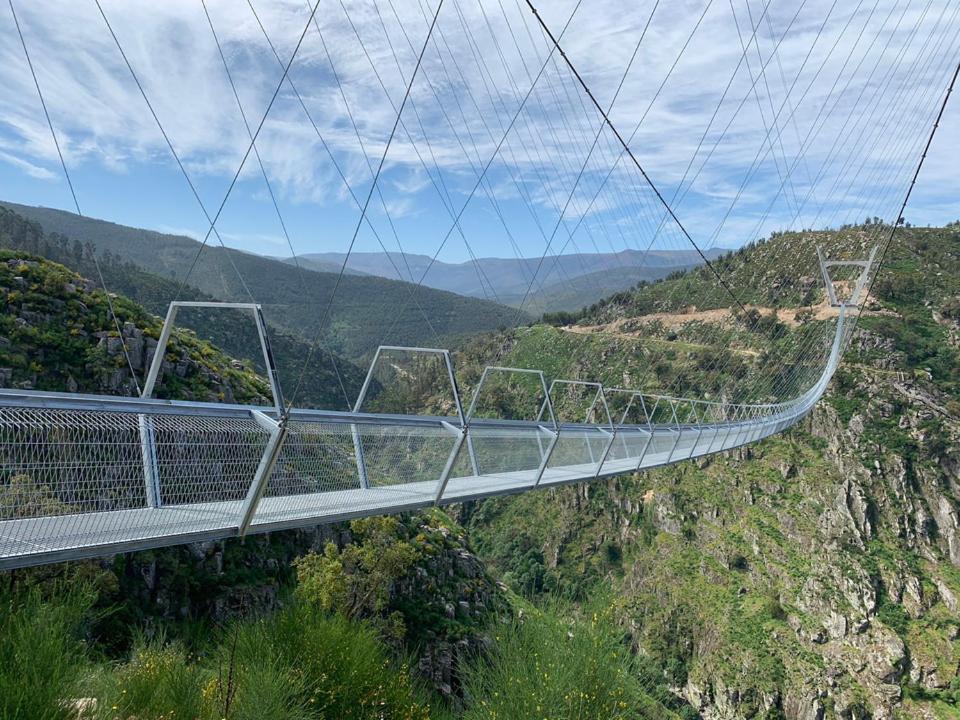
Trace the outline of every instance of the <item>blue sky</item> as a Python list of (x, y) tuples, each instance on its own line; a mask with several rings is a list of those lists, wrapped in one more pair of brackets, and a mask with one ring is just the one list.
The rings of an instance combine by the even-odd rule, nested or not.
[[(611, 111), (612, 120), (700, 246), (732, 247), (778, 229), (834, 225), (868, 215), (894, 216), (956, 58), (959, 8), (947, 0), (805, 0), (679, 0), (672, 2), (585, 1), (574, 15), (561, 43), (603, 106), (610, 104), (642, 33), (644, 38)], [(601, 119), (559, 59), (552, 57), (510, 132), (504, 132), (548, 54), (548, 45), (524, 3), (513, 0), (445, 0), (378, 183), (354, 251), (402, 248), (456, 262), (475, 256), (538, 256), (549, 246), (551, 252), (690, 247), (676, 226), (662, 222), (662, 208), (608, 129), (592, 147)], [(282, 85), (256, 143), (296, 253), (347, 250), (353, 233), (363, 204), (437, 1), (322, 0), (289, 73), (317, 127), (312, 126), (289, 84)], [(208, 227), (92, 1), (14, 2), (85, 215), (202, 238)], [(250, 142), (200, 0), (153, 3), (107, 0), (102, 5), (208, 212), (217, 208)], [(69, 209), (72, 205), (8, 7), (0, 17), (0, 199)], [(283, 72), (246, 2), (211, 0), (207, 5), (250, 125), (256, 128)], [(217, 225), (227, 245), (266, 254), (289, 255), (257, 161), (251, 155)], [(907, 216), (913, 223), (943, 223), (960, 217), (953, 149), (960, 138), (960, 107), (950, 108)], [(311, 14), (307, 1), (254, 0), (253, 4), (281, 58), (288, 60)], [(574, 8), (572, 0), (556, 0), (539, 8), (551, 29), (559, 34)]]

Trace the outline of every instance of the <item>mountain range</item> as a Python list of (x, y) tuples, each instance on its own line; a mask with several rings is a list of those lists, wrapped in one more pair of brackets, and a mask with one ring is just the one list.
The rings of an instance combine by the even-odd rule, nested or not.
[(316, 338), (324, 351), (354, 359), (369, 357), (379, 344), (415, 346), (448, 346), (451, 338), (529, 321), (529, 317), (513, 308), (485, 300), (380, 277), (336, 274), (323, 267), (317, 271), (262, 256), (198, 242), (191, 238), (124, 226), (59, 210), (0, 202), (2, 207), (38, 224), (46, 235), (69, 238), (70, 243), (91, 244), (98, 255), (128, 263), (179, 288), (181, 284), (221, 301), (260, 302), (269, 323), (311, 343)]
[[(517, 306), (534, 315), (561, 310), (577, 310), (615, 292), (629, 288), (641, 281), (649, 282), (703, 263), (699, 254), (692, 247), (689, 251), (661, 250), (625, 250), (614, 253), (578, 253), (529, 258), (480, 258), (459, 263), (441, 262), (423, 254), (370, 252), (351, 253), (345, 272), (356, 275), (369, 275), (391, 279), (421, 281), (425, 286)], [(323, 252), (284, 258), (287, 263), (297, 262), (303, 267), (326, 272), (339, 271), (346, 257), (343, 253)], [(710, 260), (725, 254), (727, 250), (714, 248), (705, 253)]]

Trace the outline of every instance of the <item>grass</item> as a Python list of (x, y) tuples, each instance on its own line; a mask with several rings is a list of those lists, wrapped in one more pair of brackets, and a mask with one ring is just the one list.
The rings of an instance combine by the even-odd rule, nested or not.
[(278, 720), (319, 720), (326, 718), (357, 720), (379, 717), (401, 720), (426, 720), (442, 716), (429, 692), (414, 680), (406, 664), (397, 662), (370, 626), (318, 612), (307, 606), (296, 604), (267, 619), (239, 623), (225, 631), (198, 656), (190, 656), (181, 645), (160, 640), (139, 641), (129, 661), (105, 673), (98, 696), (101, 717), (105, 720), (127, 720), (131, 718), (166, 720), (251, 720), (267, 717)]
[(46, 600), (37, 589), (15, 593), (6, 593), (0, 596), (0, 719), (5, 720), (56, 720), (60, 718), (74, 718), (76, 714), (67, 701), (76, 696), (90, 669), (80, 631), (93, 598), (83, 590), (63, 588), (56, 603)]
[(571, 614), (569, 607), (535, 611), (496, 631), (494, 648), (488, 658), (476, 658), (463, 669), (466, 695), (474, 701), (463, 715), (463, 720), (541, 720), (548, 717), (552, 720), (599, 718), (606, 720), (667, 720), (681, 717), (652, 696), (639, 663), (622, 642), (614, 626), (599, 614), (573, 622), (563, 619)]

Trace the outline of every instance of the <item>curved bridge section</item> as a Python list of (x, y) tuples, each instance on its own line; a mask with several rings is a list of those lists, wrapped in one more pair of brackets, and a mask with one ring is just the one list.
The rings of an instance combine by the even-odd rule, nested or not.
[[(447, 367), (456, 402), (456, 415), (447, 418), (362, 412), (368, 381), (353, 413), (262, 407), (5, 390), (0, 391), (0, 569), (288, 528), (409, 510), (608, 477), (728, 450), (783, 431), (808, 413), (822, 395), (838, 365), (849, 332), (848, 305), (842, 303), (828, 360), (817, 382), (794, 401), (778, 404), (734, 405), (645, 394), (572, 381), (557, 381), (548, 389), (539, 371), (487, 368), (466, 411), (461, 406), (448, 353), (436, 350)], [(475, 416), (486, 378), (500, 372), (530, 373), (547, 390), (536, 418), (504, 421)], [(582, 423), (556, 417), (551, 400), (560, 384), (580, 385), (592, 402)], [(616, 420), (611, 418), (607, 400), (620, 395)]]

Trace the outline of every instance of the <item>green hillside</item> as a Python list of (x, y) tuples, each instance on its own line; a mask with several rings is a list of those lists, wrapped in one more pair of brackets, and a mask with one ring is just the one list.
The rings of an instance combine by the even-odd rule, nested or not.
[[(0, 206), (0, 248), (31, 253), (62, 264), (92, 281), (94, 287), (100, 287), (91, 246), (55, 233), (44, 233), (40, 226)], [(184, 309), (178, 314), (177, 325), (195, 330), (198, 336), (248, 363), (258, 372), (264, 373), (262, 353), (251, 313), (243, 311), (229, 310), (207, 311)], [(160, 318), (165, 316), (170, 300), (178, 296), (179, 283), (145, 271), (136, 265), (105, 252), (99, 262), (109, 289), (130, 299)], [(341, 380), (350, 399), (356, 396), (365, 372), (360, 366), (341, 357), (336, 357), (336, 369), (328, 352), (316, 352), (309, 372), (304, 374), (298, 403), (341, 410), (346, 405), (340, 385)], [(301, 336), (270, 326), (270, 340), (279, 369), (282, 386), (293, 388), (309, 354), (309, 344)], [(179, 297), (183, 300), (214, 300), (211, 296), (186, 285)]]
[[(162, 324), (160, 319), (121, 295), (112, 299), (120, 329), (118, 334), (110, 314), (107, 296), (88, 280), (51, 261), (22, 252), (0, 251), (0, 290), (4, 303), (0, 316), (0, 386), (49, 390), (130, 395), (137, 393), (122, 349), (125, 344), (134, 369), (141, 379), (155, 348)], [(232, 359), (187, 330), (178, 330), (171, 337), (167, 357), (174, 361), (175, 369), (164, 374), (157, 396), (222, 402), (267, 403), (270, 397), (269, 385), (248, 365)]]
[[(656, 659), (668, 681), (703, 717), (808, 719), (893, 718), (919, 720), (959, 717), (960, 657), (960, 415), (960, 228), (902, 228), (889, 254), (840, 371), (811, 417), (786, 433), (738, 451), (605, 482), (476, 503), (459, 514), (480, 554), (511, 587), (531, 600), (561, 594), (588, 602), (599, 594), (614, 596), (620, 625), (640, 654)], [(543, 367), (552, 376), (592, 379), (628, 386), (644, 373), (644, 352), (657, 343), (660, 382), (682, 371), (685, 389), (710, 384), (698, 369), (700, 353), (680, 324), (687, 309), (666, 304), (696, 280), (696, 271), (621, 294), (585, 312), (574, 326), (536, 326), (473, 348), (462, 364), (480, 366), (496, 347), (505, 346), (502, 363)], [(821, 301), (820, 288), (782, 285), (795, 269), (786, 259), (821, 244), (859, 254), (876, 228), (860, 226), (836, 232), (785, 234), (731, 255), (719, 264), (735, 289), (749, 304), (775, 306), (783, 318)], [(644, 324), (645, 312), (680, 311), (657, 327)], [(704, 339), (712, 323), (700, 322), (695, 331)], [(726, 338), (731, 316), (717, 320)], [(716, 308), (730, 304), (717, 295)]]
[[(469, 548), (464, 530), (443, 513), (435, 510), (398, 518), (372, 518), (339, 525), (128, 554), (0, 574), (0, 718), (59, 720), (82, 718), (159, 719), (274, 718), (366, 720), (370, 718), (486, 720), (491, 717), (539, 720), (547, 707), (553, 719), (608, 718), (615, 720), (679, 720), (689, 708), (670, 693), (656, 665), (631, 653), (604, 602), (588, 608), (556, 604), (535, 608), (497, 583)], [(161, 327), (159, 318), (120, 294), (111, 298), (122, 330), (116, 333), (105, 294), (95, 283), (52, 261), (20, 251), (0, 251), (0, 386), (124, 394), (134, 393), (122, 349), (125, 344), (138, 374), (148, 363)], [(173, 332), (160, 397), (264, 403), (270, 390), (249, 364), (236, 361), (186, 329)], [(0, 484), (0, 506), (21, 489)], [(35, 240), (60, 244), (57, 239), (36, 235)]]
[[(412, 295), (414, 285), (403, 282), (353, 274), (344, 276), (335, 297), (330, 317), (323, 330), (324, 345), (335, 353), (354, 359), (370, 354), (378, 344), (434, 346), (449, 337), (510, 327), (517, 319), (516, 309), (423, 286)], [(215, 246), (212, 240), (202, 253), (188, 281), (197, 289), (221, 300), (250, 302), (246, 288), (263, 307), (269, 322), (299, 336), (314, 338), (338, 279), (335, 273), (299, 270), (286, 262)], [(158, 233), (79, 216), (65, 211), (3, 203), (7, 208), (40, 224), (46, 234), (56, 233), (84, 245), (91, 242), (99, 256), (107, 252), (122, 262), (128, 262), (179, 285), (195, 257), (201, 244), (189, 238)]]

